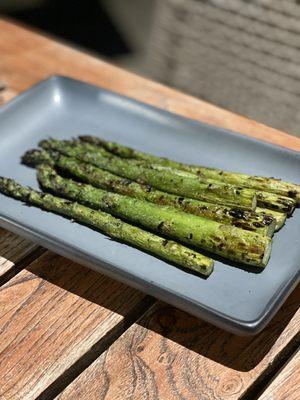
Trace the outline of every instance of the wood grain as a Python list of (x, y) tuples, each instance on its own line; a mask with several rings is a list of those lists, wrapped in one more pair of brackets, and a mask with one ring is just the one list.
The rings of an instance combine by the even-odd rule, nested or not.
[(296, 150), (300, 150), (300, 139), (217, 107), (208, 103), (131, 73), (111, 65), (88, 55), (22, 28), (18, 28), (13, 24), (4, 20), (0, 20), (0, 48), (1, 52), (0, 65), (0, 79), (12, 90), (19, 92), (28, 88), (39, 80), (44, 79), (54, 74), (63, 74), (92, 83), (175, 113), (238, 132)]
[[(17, 264), (36, 249), (37, 249), (37, 245), (16, 235), (5, 230), (0, 227), (0, 284), (6, 279), (10, 277), (15, 273), (19, 271), (15, 264)], [(1, 79), (1, 57), (0, 60), (0, 105), (1, 105), (12, 99), (17, 93), (13, 90), (8, 87)]]
[(7, 400), (33, 400), (47, 389), (47, 397), (63, 383), (57, 379), (63, 377), (64, 385), (72, 372), (72, 366), (80, 370), (86, 360), (80, 360), (90, 352), (92, 357), (100, 353), (110, 340), (123, 330), (127, 320), (135, 317), (137, 312), (143, 312), (145, 296), (134, 290), (50, 252), (47, 252), (26, 269), (18, 274), (0, 289), (0, 398)]
[(298, 351), (287, 364), (261, 396), (260, 395), (259, 400), (299, 400), (300, 388), (300, 349)]
[(286, 350), (288, 345), (294, 347), (300, 342), (299, 328), (300, 320), (300, 313), (298, 309), (300, 301), (300, 287), (291, 296), (267, 328), (255, 337), (239, 337), (214, 327), (170, 306), (158, 303), (127, 331), (59, 396), (58, 400), (69, 400), (77, 398), (88, 400), (105, 399), (124, 400), (129, 399), (204, 400), (238, 399), (247, 393), (252, 386), (256, 384), (275, 367), (277, 361)]
[(17, 95), (17, 92), (8, 88), (0, 91), (0, 105), (2, 105), (11, 100)]
[(18, 263), (25, 257), (37, 248), (37, 245), (16, 235), (5, 230), (0, 228), (0, 283), (1, 279), (10, 273), (12, 273), (15, 268), (16, 264)]

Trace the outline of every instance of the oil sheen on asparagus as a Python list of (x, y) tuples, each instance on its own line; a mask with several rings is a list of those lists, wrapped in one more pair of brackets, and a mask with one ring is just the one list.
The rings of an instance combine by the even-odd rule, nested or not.
[[(78, 140), (68, 141), (57, 141), (52, 139), (44, 141), (40, 144), (45, 148), (52, 148), (62, 152), (67, 155), (73, 156), (93, 164), (117, 174), (145, 184), (149, 184), (159, 189), (172, 193), (184, 196), (219, 204), (235, 206), (238, 195), (241, 208), (249, 207), (249, 200), (252, 199), (252, 209), (255, 210), (256, 196), (258, 201), (259, 206), (291, 214), (294, 210), (296, 203), (294, 199), (272, 193), (254, 190), (231, 185), (209, 179), (203, 180), (198, 178), (195, 174), (177, 169), (167, 167), (156, 164), (146, 164), (137, 160), (125, 160), (113, 155), (100, 147), (87, 143), (82, 145)], [(203, 189), (205, 193), (206, 198), (203, 197)], [(231, 204), (234, 199), (235, 204)], [(201, 188), (202, 193), (198, 192)]]
[(237, 208), (233, 208), (178, 196), (157, 190), (147, 185), (143, 185), (103, 170), (91, 164), (85, 163), (73, 158), (62, 155), (56, 152), (48, 152), (44, 150), (30, 150), (23, 157), (23, 162), (28, 165), (35, 166), (45, 162), (58, 168), (74, 176), (84, 182), (90, 183), (94, 186), (121, 194), (152, 202), (161, 205), (169, 205), (186, 212), (227, 224), (239, 227), (243, 229), (254, 231), (269, 236), (273, 235), (276, 225), (276, 219), (270, 215), (262, 213), (258, 213)]
[(113, 153), (123, 158), (136, 159), (180, 169), (194, 173), (204, 178), (210, 178), (219, 181), (236, 185), (269, 192), (289, 197), (294, 198), (299, 205), (300, 201), (300, 185), (284, 181), (279, 179), (260, 176), (253, 176), (245, 174), (221, 170), (222, 169), (203, 167), (205, 166), (190, 165), (173, 161), (166, 158), (156, 156), (130, 148), (114, 142), (108, 141), (92, 136), (81, 136), (80, 139), (87, 142), (100, 146)]
[[(279, 210), (283, 212), (287, 212), (290, 216), (292, 214), (295, 208), (296, 204), (296, 200), (292, 198), (264, 191), (254, 190), (257, 198), (257, 204), (263, 207), (275, 210)], [(162, 171), (167, 171), (171, 172), (176, 175), (186, 179), (193, 179), (196, 175), (193, 173), (177, 169), (164, 166), (157, 164), (145, 164), (153, 170)], [(219, 184), (222, 182), (214, 180), (210, 178), (204, 178), (206, 183), (213, 184)], [(137, 165), (145, 165), (136, 160), (129, 160), (130, 163), (134, 163)], [(96, 151), (95, 147), (91, 148), (90, 147), (90, 151)], [(102, 148), (100, 152), (103, 152)]]
[[(257, 204), (262, 207), (288, 213), (290, 216), (294, 210), (296, 203), (295, 199), (288, 197), (269, 192), (250, 189), (244, 188), (243, 191), (244, 195), (246, 195), (248, 189), (249, 194), (255, 193), (257, 198)], [(142, 167), (151, 169), (153, 174), (156, 170), (156, 172), (165, 172), (183, 179), (187, 181), (191, 180), (194, 181), (197, 175), (193, 173), (170, 167), (158, 164), (149, 163), (149, 162), (146, 163), (142, 161), (133, 159), (127, 159), (128, 164)], [(88, 144), (84, 147), (89, 153), (93, 153), (99, 154), (104, 157), (110, 157), (110, 153), (104, 149), (98, 146)], [(217, 181), (210, 178), (200, 178), (200, 180), (208, 185), (220, 185), (221, 181)], [(241, 191), (241, 187), (235, 186), (238, 191)], [(76, 146), (77, 141), (73, 141), (73, 145)]]
[(106, 156), (96, 151), (91, 151), (92, 145), (75, 142), (65, 141), (59, 141), (51, 139), (42, 141), (40, 144), (44, 149), (51, 149), (56, 150), (68, 156), (74, 157), (97, 166), (110, 172), (135, 181), (139, 183), (153, 186), (157, 189), (171, 193), (217, 204), (232, 206), (236, 206), (243, 209), (254, 210), (256, 206), (256, 199), (255, 192), (251, 190), (238, 188), (238, 187), (220, 183), (215, 184), (203, 182), (196, 177), (187, 179), (176, 174), (168, 170), (160, 171), (149, 168), (145, 166), (137, 165), (121, 158), (110, 154)]
[(271, 239), (268, 237), (197, 216), (185, 213), (168, 206), (159, 206), (149, 202), (99, 189), (87, 184), (79, 183), (59, 176), (50, 165), (40, 165), (38, 172), (38, 179), (43, 187), (59, 195), (79, 202), (93, 208), (102, 210), (158, 233), (195, 247), (204, 249), (232, 260), (255, 266), (263, 267), (267, 264), (271, 250)]
[(183, 267), (197, 272), (206, 276), (210, 275), (213, 269), (213, 260), (197, 252), (171, 240), (168, 240), (118, 219), (107, 213), (89, 208), (83, 205), (48, 194), (41, 193), (27, 187), (22, 186), (10, 179), (0, 177), (0, 192), (27, 203), (71, 218), (79, 222), (93, 227), (102, 231), (112, 237), (139, 248), (148, 251), (157, 256)]

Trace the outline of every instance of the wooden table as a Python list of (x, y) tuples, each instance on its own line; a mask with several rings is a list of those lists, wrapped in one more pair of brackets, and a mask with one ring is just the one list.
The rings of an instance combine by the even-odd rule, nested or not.
[[(0, 400), (24, 400), (57, 398), (61, 400), (88, 399), (202, 399), (295, 399), (300, 397), (299, 373), (300, 369), (300, 358), (297, 352), (300, 341), (299, 327), (300, 323), (300, 291), (298, 286), (266, 329), (255, 337), (237, 337), (126, 286), (87, 269), (4, 230), (0, 231)], [(293, 137), (125, 71), (13, 24), (2, 20), (0, 24), (0, 79), (2, 86), (0, 97), (2, 103), (39, 81), (53, 74), (63, 74), (104, 87), (182, 115), (227, 128), (300, 151), (300, 139)]]

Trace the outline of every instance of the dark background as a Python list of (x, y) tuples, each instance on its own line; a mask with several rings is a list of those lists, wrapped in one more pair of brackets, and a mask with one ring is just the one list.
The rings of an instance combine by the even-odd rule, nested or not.
[(132, 52), (133, 50), (123, 37), (99, 0), (47, 0), (36, 6), (22, 8), (18, 6), (17, 10), (2, 9), (2, 14), (12, 17), (17, 20), (38, 28), (78, 46), (107, 57), (112, 58)]

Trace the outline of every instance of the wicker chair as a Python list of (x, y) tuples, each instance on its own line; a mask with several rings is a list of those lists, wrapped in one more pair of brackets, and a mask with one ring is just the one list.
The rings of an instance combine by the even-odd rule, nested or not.
[(290, 132), (300, 136), (300, 1), (289, 0), (163, 0), (157, 2), (151, 37), (148, 46), (146, 60), (148, 74), (154, 78), (238, 113), (243, 114), (270, 125)]

